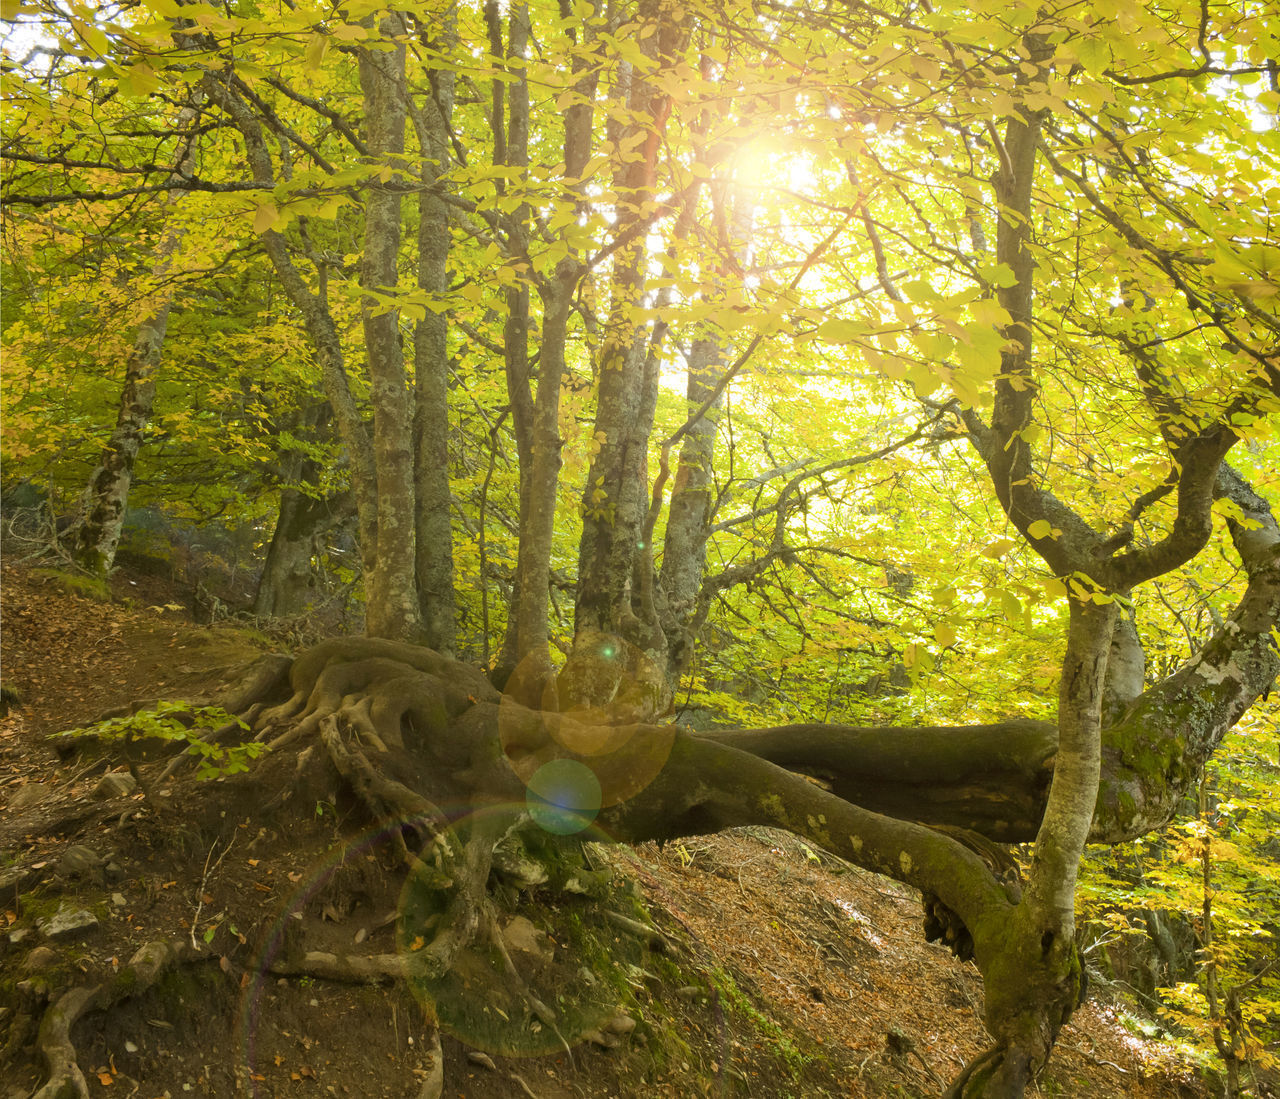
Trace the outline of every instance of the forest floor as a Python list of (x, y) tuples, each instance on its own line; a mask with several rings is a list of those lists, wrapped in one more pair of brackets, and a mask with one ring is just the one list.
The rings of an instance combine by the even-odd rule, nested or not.
[[(92, 1096), (418, 1096), (431, 1069), (430, 1006), (402, 986), (342, 983), (290, 972), (279, 960), (289, 936), (393, 952), (399, 887), (393, 862), (344, 806), (318, 801), (306, 820), (264, 826), (232, 782), (173, 780), (144, 795), (94, 796), (112, 761), (58, 753), (47, 738), (135, 700), (208, 696), (237, 668), (271, 646), (270, 637), (232, 622), (198, 627), (188, 612), (189, 590), (159, 577), (119, 572), (108, 603), (75, 590), (61, 577), (9, 562), (2, 567), (3, 682), (22, 697), (0, 725), (0, 1097), (29, 1096), (46, 1071), (35, 1052), (35, 1006), (77, 986), (109, 981), (135, 949), (158, 940), (185, 942), (184, 963), (155, 986), (84, 1017), (71, 1034)], [(747, 829), (659, 848), (595, 848), (593, 857), (623, 880), (666, 939), (658, 955), (617, 933), (605, 962), (618, 970), (617, 1012), (568, 1048), (531, 1038), (525, 1049), (495, 1048), (459, 1014), (444, 1039), (445, 1095), (452, 1099), (687, 1096), (930, 1096), (984, 1045), (979, 973), (921, 938), (919, 897), (896, 882), (863, 872), (786, 834)], [(1166, 1099), (1210, 1094), (1132, 1005), (1097, 981), (1090, 999), (1063, 1030), (1053, 1062), (1034, 1093), (1049, 1096)], [(572, 900), (529, 900), (521, 910), (553, 933), (530, 946), (557, 981), (582, 968), (554, 929), (575, 918)], [(49, 914), (73, 909), (89, 914), (86, 925), (61, 937), (44, 930)], [(472, 998), (498, 1006), (504, 993), (480, 974)]]

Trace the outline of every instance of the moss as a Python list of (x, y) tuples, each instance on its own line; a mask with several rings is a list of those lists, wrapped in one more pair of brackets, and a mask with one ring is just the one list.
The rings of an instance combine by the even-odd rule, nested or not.
[(100, 602), (111, 602), (111, 594), (106, 580), (102, 578), (54, 569), (32, 569), (32, 575), (48, 580), (68, 593), (82, 595)]
[(14, 928), (33, 927), (39, 922), (55, 915), (66, 899), (59, 894), (45, 896), (41, 890), (35, 890), (19, 896), (17, 906), (19, 917)]
[(799, 1081), (805, 1068), (816, 1061), (823, 1059), (821, 1054), (804, 1053), (777, 1023), (762, 1013), (751, 999), (739, 987), (731, 975), (718, 965), (709, 972), (715, 988), (728, 1009), (750, 1023), (761, 1035), (771, 1040), (780, 1060), (786, 1067), (793, 1080)]

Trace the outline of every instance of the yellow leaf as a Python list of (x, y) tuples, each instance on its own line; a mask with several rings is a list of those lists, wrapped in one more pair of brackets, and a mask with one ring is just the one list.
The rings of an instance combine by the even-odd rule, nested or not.
[(990, 543), (980, 551), (983, 555), (994, 560), (1001, 558), (1012, 549), (1015, 544), (1011, 539), (1005, 538), (1000, 538)]
[(313, 34), (309, 41), (305, 53), (305, 64), (309, 69), (319, 69), (328, 51), (329, 39), (327, 35), (319, 34)]
[(253, 226), (255, 233), (261, 234), (273, 228), (279, 220), (279, 212), (275, 205), (267, 202), (257, 207), (254, 217)]
[(935, 627), (934, 634), (935, 639), (942, 648), (946, 648), (954, 643), (956, 639), (956, 633), (954, 629), (948, 625), (944, 624), (939, 624)]

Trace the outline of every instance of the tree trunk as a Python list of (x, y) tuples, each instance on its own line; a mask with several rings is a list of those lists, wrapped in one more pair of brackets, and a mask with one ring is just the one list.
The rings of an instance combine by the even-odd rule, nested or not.
[[(495, 166), (528, 167), (529, 94), (524, 62), (529, 34), (527, 6), (516, 6), (510, 13), (506, 46), (503, 42), (501, 15), (497, 0), (487, 0), (484, 10), (493, 65), (514, 61), (509, 104), (502, 79), (492, 81), (491, 123)], [(503, 336), (504, 368), (516, 445), (519, 479), (519, 511), (521, 527), (530, 508), (530, 488), (533, 462), (534, 400), (529, 348), (531, 297), (528, 282), (522, 280), (506, 291), (506, 313)], [(506, 683), (520, 659), (520, 608), (524, 605), (523, 578), (529, 570), (528, 557), (521, 538), (503, 642), (494, 671), (495, 682)], [(527, 204), (520, 204), (509, 218), (509, 249), (516, 255), (526, 254), (529, 246), (528, 220), (530, 213)]]
[(252, 613), (260, 617), (290, 617), (304, 613), (313, 581), (312, 567), (314, 523), (310, 522), (307, 497), (295, 488), (286, 487), (281, 490), (278, 517), (255, 594)]
[[(627, 106), (635, 120), (625, 127), (616, 144), (621, 148), (635, 148), (615, 167), (614, 190), (617, 209), (612, 300), (598, 365), (598, 391), (595, 436), (599, 448), (591, 461), (582, 498), (583, 530), (579, 551), (574, 631), (592, 630), (625, 636), (643, 626), (630, 607), (636, 559), (646, 548), (641, 544), (647, 512), (648, 451), (658, 384), (658, 356), (647, 354), (646, 328), (633, 317), (647, 286), (646, 226), (655, 197), (658, 157), (671, 100), (655, 80), (633, 71)], [(644, 3), (637, 17), (642, 24), (656, 23), (654, 31), (641, 36), (641, 49), (660, 66), (670, 65), (688, 30), (652, 4)], [(645, 648), (646, 637), (629, 637)]]
[[(429, 308), (414, 329), (415, 388), (414, 447), (415, 473), (415, 573), (424, 643), (439, 652), (454, 653), (456, 628), (448, 435), (449, 382), (448, 315)], [(450, 163), (448, 129), (452, 116), (455, 74), (443, 68), (432, 73), (431, 91), (415, 119), (421, 119), (422, 179), (424, 187), (419, 204), (418, 250), (418, 287), (441, 300), (449, 288), (448, 262), (451, 245), (448, 206), (436, 191)], [(448, 47), (455, 38), (454, 16), (451, 12), (441, 43), (427, 43), (434, 48)]]
[[(411, 402), (399, 330), (399, 310), (379, 303), (370, 295), (394, 293), (398, 280), (398, 256), (401, 234), (401, 200), (398, 190), (387, 186), (393, 173), (403, 169), (404, 135), (407, 106), (405, 94), (406, 46), (402, 40), (386, 51), (362, 50), (358, 63), (364, 104), (365, 139), (371, 162), (383, 166), (383, 176), (370, 181), (365, 206), (365, 234), (361, 271), (363, 328), (367, 353), (374, 424), (374, 457), (378, 505), (378, 529), (372, 576), (366, 577), (366, 630), (370, 636), (407, 640), (418, 637), (420, 624), (415, 574), (414, 459)], [(391, 14), (381, 23), (380, 32), (388, 42), (405, 31), (401, 17)]]
[(78, 564), (95, 575), (103, 578), (111, 571), (120, 538), (135, 463), (151, 413), (155, 392), (154, 371), (158, 368), (172, 294), (166, 291), (162, 306), (140, 327), (126, 365), (125, 379), (115, 428), (89, 481), (85, 496), (85, 513), (77, 528), (72, 553)]
[[(156, 254), (153, 276), (162, 286), (156, 306), (138, 328), (126, 365), (116, 425), (87, 484), (71, 551), (77, 563), (95, 576), (104, 577), (111, 571), (121, 535), (135, 463), (151, 415), (155, 393), (154, 375), (159, 366), (174, 292), (172, 284), (167, 282), (174, 257), (182, 243), (185, 232), (170, 216)], [(194, 164), (194, 143), (187, 144), (177, 171), (168, 179), (171, 184), (192, 173)], [(193, 102), (180, 111), (174, 127), (179, 133), (196, 118), (198, 110)], [(182, 193), (175, 190), (166, 204), (170, 212)]]
[[(528, 358), (514, 360), (508, 350), (508, 377), (517, 442), (521, 449), (521, 487), (518, 560), (507, 639), (501, 664), (503, 673), (523, 662), (520, 680), (539, 692), (551, 673), (547, 614), (559, 476), (562, 463), (559, 423), (561, 386), (566, 367), (566, 348), (573, 298), (586, 269), (572, 248), (537, 286), (542, 310), (536, 397), (530, 394)], [(578, 101), (565, 112), (563, 146), (565, 187), (559, 201), (580, 212), (585, 209), (583, 174), (592, 148), (593, 105), (598, 75), (590, 50), (598, 32), (594, 24), (602, 4), (582, 22), (582, 42), (573, 30), (566, 30)], [(521, 67), (519, 80), (512, 84), (511, 129), (508, 138), (508, 160), (528, 163), (528, 92)], [(512, 8), (509, 56), (523, 56), (529, 36), (528, 7), (522, 5)], [(520, 327), (528, 300), (516, 298), (517, 311), (508, 320), (508, 338), (527, 339), (527, 327)]]
[[(314, 349), (324, 391), (336, 420), (340, 437), (350, 460), (350, 474), (358, 515), (361, 556), (366, 576), (374, 570), (378, 525), (377, 477), (369, 432), (358, 407), (347, 376), (341, 338), (328, 303), (323, 262), (319, 293), (312, 293), (295, 264), (286, 237), (276, 229), (268, 229), (261, 233), (261, 241), (287, 296), (300, 313)], [(269, 188), (275, 184), (273, 161), (261, 123), (237, 89), (214, 72), (205, 72), (200, 85), (211, 101), (226, 111), (244, 141), (251, 176), (255, 182)], [(189, 45), (185, 35), (175, 34), (175, 41), (182, 46)]]
[(1099, 781), (1101, 709), (1115, 615), (1114, 601), (1101, 604), (1072, 601), (1067, 648), (1059, 690), (1059, 740), (1052, 782), (1021, 901), (1012, 913), (997, 918), (1002, 926), (994, 936), (989, 929), (973, 929), (978, 964), (984, 978), (984, 1022), (997, 1045), (971, 1065), (950, 1093), (970, 1099), (1018, 1099), (1047, 1061), (1060, 1029), (1078, 1005), (1084, 990), (1081, 960), (1075, 943), (1074, 898), (1079, 863), (1090, 829)]
[[(695, 339), (689, 354), (686, 393), (690, 417), (710, 401), (707, 411), (688, 427), (681, 445), (664, 538), (662, 574), (656, 580), (662, 593), (663, 627), (667, 642), (666, 674), (674, 692), (691, 659), (696, 637), (706, 617), (711, 595), (704, 588), (706, 553), (716, 502), (713, 498), (713, 468), (716, 436), (724, 392), (718, 384), (726, 373), (729, 341), (723, 334), (708, 334)], [(723, 226), (720, 246), (735, 262), (721, 261), (720, 279), (726, 282), (746, 263), (753, 228), (754, 200), (743, 187), (724, 187), (712, 191), (712, 202), (718, 205), (716, 224)], [(732, 193), (732, 203), (726, 202), (726, 190)]]

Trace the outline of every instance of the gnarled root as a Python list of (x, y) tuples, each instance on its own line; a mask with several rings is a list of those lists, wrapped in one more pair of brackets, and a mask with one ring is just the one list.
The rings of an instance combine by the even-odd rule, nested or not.
[(259, 721), (262, 740), (275, 728), (286, 724), (290, 727), (269, 742), (276, 749), (316, 731), (325, 716), (340, 715), (388, 747), (402, 747), (401, 723), (407, 720), (425, 736), (444, 732), (448, 722), (479, 701), (497, 702), (499, 695), (477, 669), (421, 647), (377, 639), (341, 638), (316, 645), (295, 659), (288, 675), (294, 692), (287, 701), (263, 713)]
[(66, 992), (46, 1010), (38, 1032), (37, 1046), (48, 1068), (49, 1080), (34, 1094), (33, 1099), (88, 1099), (89, 1093), (87, 1082), (79, 1066), (70, 1033), (77, 1021), (90, 1011), (107, 1009), (154, 986), (169, 968), (187, 960), (202, 960), (204, 956), (180, 942), (157, 941), (144, 945), (111, 981), (102, 984), (75, 987)]

